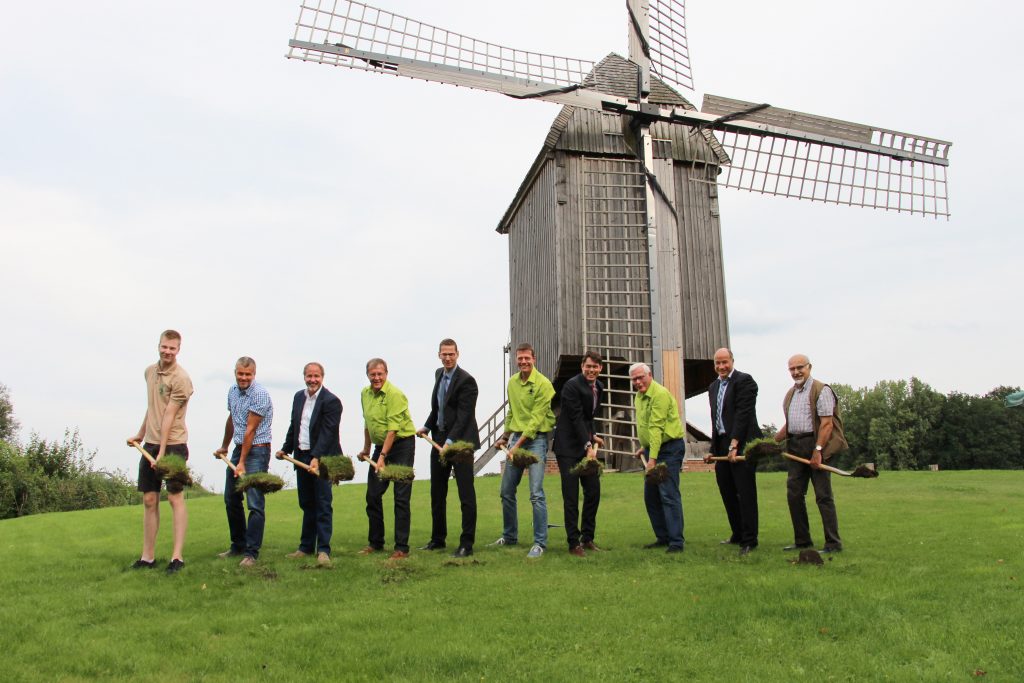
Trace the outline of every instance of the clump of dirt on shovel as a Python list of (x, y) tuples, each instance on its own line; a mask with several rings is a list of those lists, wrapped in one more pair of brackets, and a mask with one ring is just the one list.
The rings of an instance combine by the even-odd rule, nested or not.
[(180, 493), (185, 487), (193, 484), (186, 462), (181, 456), (175, 455), (165, 455), (156, 464), (155, 468), (157, 473), (166, 481), (167, 491), (170, 493)]
[(265, 493), (270, 493), (278, 491), (282, 489), (284, 485), (284, 481), (276, 475), (264, 472), (257, 472), (259, 473), (247, 474), (239, 478), (236, 484), (236, 491), (241, 492), (246, 492), (250, 487)]
[(780, 456), (783, 451), (782, 445), (770, 438), (762, 438), (748, 442), (744, 449), (743, 454), (747, 461), (757, 461), (774, 456)]
[(645, 474), (646, 482), (652, 485), (658, 485), (669, 478), (669, 474), (667, 466), (664, 464), (659, 463)]
[(522, 448), (516, 448), (511, 451), (511, 462), (516, 466), (522, 468), (526, 468), (539, 462), (539, 458), (534, 453)]
[(580, 477), (593, 476), (601, 476), (605, 465), (599, 460), (585, 457), (570, 470), (570, 474)]
[(319, 459), (319, 476), (323, 479), (329, 480), (332, 484), (336, 484), (342, 481), (349, 481), (353, 479), (355, 475), (355, 467), (350, 457), (341, 454), (325, 456)]
[(454, 464), (472, 464), (474, 459), (475, 447), (471, 442), (465, 441), (455, 441), (442, 450), (440, 454), (440, 458), (442, 462)]
[(851, 476), (863, 478), (874, 478), (878, 477), (878, 472), (874, 469), (871, 468), (866, 465), (860, 465), (853, 471)]
[(378, 475), (381, 480), (388, 481), (393, 481), (397, 483), (411, 483), (415, 478), (415, 470), (411, 467), (396, 464), (394, 465), (386, 465), (379, 471)]

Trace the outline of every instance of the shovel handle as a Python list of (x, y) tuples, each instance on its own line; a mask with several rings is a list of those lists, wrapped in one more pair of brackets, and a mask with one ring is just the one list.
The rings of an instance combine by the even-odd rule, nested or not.
[(155, 465), (156, 461), (146, 450), (142, 448), (138, 441), (132, 441), (131, 444), (148, 460), (151, 465)]
[(224, 462), (237, 476), (238, 472), (237, 471), (237, 467), (224, 455), (214, 452), (214, 456), (224, 461)]
[(510, 461), (512, 460), (512, 456), (510, 451), (504, 446), (503, 445), (501, 446), (497, 446), (497, 449), (505, 453), (507, 459)]
[[(714, 462), (718, 462), (729, 461), (728, 456), (711, 456), (710, 460)], [(735, 461), (744, 462), (746, 461), (746, 457), (741, 455), (735, 457)]]
[(439, 453), (443, 451), (443, 447), (437, 444), (429, 435), (425, 434), (417, 434), (420, 438), (425, 440), (431, 444)]
[[(847, 472), (842, 470), (822, 463), (821, 468), (827, 471), (843, 476), (852, 476), (852, 472)], [(787, 459), (810, 466), (810, 460), (785, 452), (781, 454)]]
[(318, 468), (314, 468), (286, 454), (278, 455), (278, 459), (286, 460), (303, 469), (310, 473), (318, 475), (319, 473)]

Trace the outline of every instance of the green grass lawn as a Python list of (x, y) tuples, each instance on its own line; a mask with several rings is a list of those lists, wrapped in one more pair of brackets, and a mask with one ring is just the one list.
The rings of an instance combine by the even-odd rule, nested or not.
[[(820, 567), (792, 564), (780, 547), (792, 541), (782, 473), (760, 474), (761, 548), (740, 560), (734, 547), (718, 545), (728, 531), (713, 474), (684, 474), (682, 483), (687, 545), (681, 556), (640, 548), (653, 539), (642, 503), (640, 474), (605, 474), (597, 542), (608, 551), (579, 559), (567, 555), (563, 529), (552, 528), (548, 551), (541, 561), (525, 560), (531, 523), (527, 484), (520, 485), (520, 547), (487, 548), (502, 530), (497, 477), (476, 480), (480, 514), (476, 555), (466, 562), (414, 549), (410, 559), (395, 566), (380, 556), (356, 557), (367, 538), (362, 485), (335, 488), (334, 568), (322, 569), (283, 557), (297, 545), (300, 514), (293, 490), (270, 495), (266, 535), (259, 567), (247, 571), (215, 556), (229, 545), (221, 498), (191, 499), (185, 570), (175, 577), (163, 574), (170, 547), (170, 511), (164, 502), (157, 570), (127, 571), (141, 546), (141, 507), (40, 515), (0, 522), (0, 681), (132, 680), (136, 681), (469, 680), (962, 681), (1024, 681), (1024, 472), (884, 472), (878, 480), (833, 479), (845, 552)], [(429, 540), (429, 482), (417, 482), (413, 494), (412, 545)], [(557, 476), (546, 480), (551, 523), (561, 523), (561, 501)], [(458, 499), (453, 482), (449, 498), (449, 541), (458, 543)], [(820, 520), (809, 496), (812, 527), (820, 544)], [(393, 531), (390, 492), (385, 500), (389, 542)]]

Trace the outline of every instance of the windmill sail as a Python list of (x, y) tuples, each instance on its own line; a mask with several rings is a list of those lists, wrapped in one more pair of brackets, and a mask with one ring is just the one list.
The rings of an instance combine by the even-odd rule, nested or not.
[(585, 76), (593, 70), (594, 62), (515, 49), (476, 39), (355, 1), (341, 0), (325, 6), (302, 4), (287, 57), (385, 74), (402, 76), (498, 92), (519, 98), (535, 98), (598, 109), (608, 100), (624, 104), (624, 99), (596, 92), (583, 86)]
[(946, 170), (951, 143), (921, 136), (773, 107), (742, 115), (741, 120), (723, 121), (731, 114), (754, 108), (752, 103), (705, 94), (701, 112), (718, 117), (710, 124), (732, 159), (717, 180), (723, 186), (768, 194), (938, 217), (949, 215)]
[(649, 56), (653, 70), (662, 80), (683, 88), (693, 91), (694, 85), (687, 41), (685, 14), (685, 3), (681, 0), (650, 0), (649, 23)]

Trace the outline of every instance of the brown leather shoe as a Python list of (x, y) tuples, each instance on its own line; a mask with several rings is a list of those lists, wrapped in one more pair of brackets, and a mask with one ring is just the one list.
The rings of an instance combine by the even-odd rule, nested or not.
[(367, 546), (358, 552), (358, 555), (364, 556), (379, 552), (380, 549), (376, 548), (372, 546)]
[(586, 550), (594, 552), (600, 552), (603, 550), (597, 546), (593, 541), (587, 541), (582, 544), (582, 547)]
[(332, 563), (330, 556), (325, 552), (319, 552), (317, 556), (317, 564), (320, 566), (329, 567)]
[(394, 560), (405, 559), (409, 557), (409, 553), (405, 551), (395, 550), (389, 559)]
[(301, 550), (297, 550), (293, 552), (286, 555), (287, 558), (296, 559), (300, 559), (308, 556), (309, 554)]
[(586, 554), (582, 545), (578, 545), (568, 550), (570, 554), (576, 557), (585, 557)]

